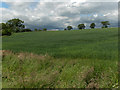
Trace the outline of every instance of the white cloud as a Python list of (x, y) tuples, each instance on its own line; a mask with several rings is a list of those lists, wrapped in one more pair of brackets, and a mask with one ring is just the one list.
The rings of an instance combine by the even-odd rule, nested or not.
[(96, 14), (92, 16), (96, 17), (94, 18), (97, 18), (99, 16)]
[[(78, 27), (76, 26), (80, 23), (87, 23), (85, 24), (89, 26), (89, 24), (93, 22), (98, 23), (99, 23), (103, 20), (108, 20), (112, 22), (115, 27), (116, 22), (117, 24), (118, 16), (117, 3), (109, 2), (104, 3), (100, 2), (94, 3), (96, 2), (89, 3), (83, 2), (85, 3), (73, 2), (6, 2), (11, 6), (8, 8), (0, 8), (0, 11), (2, 11), (2, 16), (3, 22), (5, 22), (10, 19), (15, 18), (19, 18), (25, 21), (26, 26), (30, 28), (43, 28), (45, 27), (50, 29), (55, 28), (64, 28), (68, 25), (72, 25), (74, 27)], [(17, 0), (20, 1), (24, 1), (22, 0)], [(3, 0), (6, 1), (8, 0)], [(85, 0), (87, 1), (89, 0)]]
[(107, 16), (111, 14), (109, 13), (105, 14), (102, 16)]
[(1, 0), (4, 2), (119, 2), (119, 0)]
[(2, 0), (2, 2), (34, 2), (36, 0)]

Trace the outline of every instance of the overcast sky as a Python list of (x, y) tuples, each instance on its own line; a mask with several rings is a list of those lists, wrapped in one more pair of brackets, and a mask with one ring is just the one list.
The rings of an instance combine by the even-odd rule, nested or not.
[(110, 21), (111, 25), (111, 27), (117, 27), (118, 25), (118, 1), (120, 0), (78, 0), (69, 0), (69, 3), (68, 0), (64, 0), (64, 2), (61, 0), (56, 0), (58, 1), (52, 0), (2, 0), (2, 2), (0, 6), (0, 10), (2, 17), (1, 22), (5, 22), (10, 19), (17, 18), (21, 19), (21, 20), (25, 21), (26, 28), (30, 28), (32, 29), (36, 28), (43, 29), (41, 28), (54, 29), (63, 29), (67, 27), (69, 25), (73, 26), (73, 28), (77, 28), (77, 25), (83, 23), (86, 25), (86, 28), (89, 28), (90, 23), (94, 22), (95, 24), (96, 22), (96, 27), (100, 27), (103, 26), (99, 23), (102, 21)]

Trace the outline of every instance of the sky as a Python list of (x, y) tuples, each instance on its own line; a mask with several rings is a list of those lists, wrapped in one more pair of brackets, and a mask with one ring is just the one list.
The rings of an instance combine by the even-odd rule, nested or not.
[(95, 23), (97, 28), (99, 28), (102, 26), (100, 22), (103, 21), (109, 21), (111, 25), (109, 26), (113, 27), (117, 27), (118, 25), (118, 1), (120, 0), (2, 0), (2, 2), (0, 4), (0, 16), (3, 18), (0, 18), (0, 22), (6, 22), (11, 19), (18, 18), (24, 21), (26, 28), (35, 29), (33, 28), (41, 29), (46, 28), (50, 30), (53, 29), (58, 29), (62, 30), (68, 26), (69, 25), (70, 25), (75, 29), (77, 29), (78, 24), (84, 23), (88, 29), (91, 23)]

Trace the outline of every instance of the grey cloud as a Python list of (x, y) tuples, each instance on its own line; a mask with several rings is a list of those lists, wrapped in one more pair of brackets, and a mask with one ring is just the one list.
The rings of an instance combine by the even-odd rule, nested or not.
[(118, 3), (112, 2), (104, 2), (106, 3), (100, 2), (86, 2), (82, 3), (76, 2), (77, 3), (69, 2), (41, 2), (37, 3), (33, 2), (20, 2), (22, 3), (16, 2), (9, 2), (8, 5), (9, 3), (11, 7), (7, 9), (2, 9), (3, 15), (3, 22), (7, 21), (8, 19), (15, 18), (19, 18), (25, 21), (25, 26), (26, 24), (27, 28), (35, 29), (33, 28), (39, 28), (41, 29), (47, 27), (45, 28), (52, 29), (58, 29), (56, 28), (62, 29), (66, 27), (67, 25), (71, 25), (75, 27), (73, 28), (76, 28), (78, 24), (82, 23), (86, 23), (88, 28), (89, 26), (89, 24), (93, 22), (97, 24), (97, 27), (100, 27), (100, 22), (106, 20), (110, 21), (113, 24), (110, 26), (117, 26), (118, 17), (117, 13), (118, 9)]

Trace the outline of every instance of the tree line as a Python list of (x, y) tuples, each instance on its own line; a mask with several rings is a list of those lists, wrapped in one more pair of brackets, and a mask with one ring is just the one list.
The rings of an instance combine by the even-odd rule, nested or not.
[[(28, 29), (30, 28), (25, 28), (24, 21), (21, 20), (17, 18), (9, 20), (5, 23), (0, 23), (0, 32), (2, 32), (2, 35), (6, 35), (10, 36), (12, 33), (25, 32), (30, 32), (34, 30)], [(110, 25), (109, 21), (102, 21), (101, 24), (103, 25), (102, 28), (107, 28), (108, 26), (109, 25)], [(78, 27), (78, 29), (85, 29), (85, 25), (83, 24), (79, 24)], [(47, 31), (47, 28), (43, 28), (42, 30), (40, 29), (36, 29), (35, 27), (34, 31), (43, 31)], [(96, 25), (94, 24), (96, 23), (91, 23), (90, 26), (91, 29), (94, 29)], [(71, 26), (66, 26), (68, 27), (63, 30), (70, 30), (74, 28)]]
[[(103, 21), (101, 22), (102, 26), (101, 28), (108, 28), (108, 25), (110, 25), (109, 21)], [(85, 27), (85, 24), (80, 24), (76, 27), (78, 27), (78, 29), (85, 29), (86, 25)], [(91, 23), (89, 27), (92, 29), (94, 29), (96, 25), (94, 24), (96, 23)], [(63, 30), (70, 30), (74, 28), (71, 26), (66, 26), (68, 27)]]
[(32, 30), (28, 28), (25, 28), (24, 21), (23, 21), (19, 19), (15, 19), (17, 18), (9, 20), (5, 23), (0, 23), (0, 31), (4, 37), (4, 35), (7, 35), (9, 36), (13, 33), (26, 32), (39, 31), (47, 31), (46, 27), (45, 29), (44, 27), (43, 30), (37, 29)]

